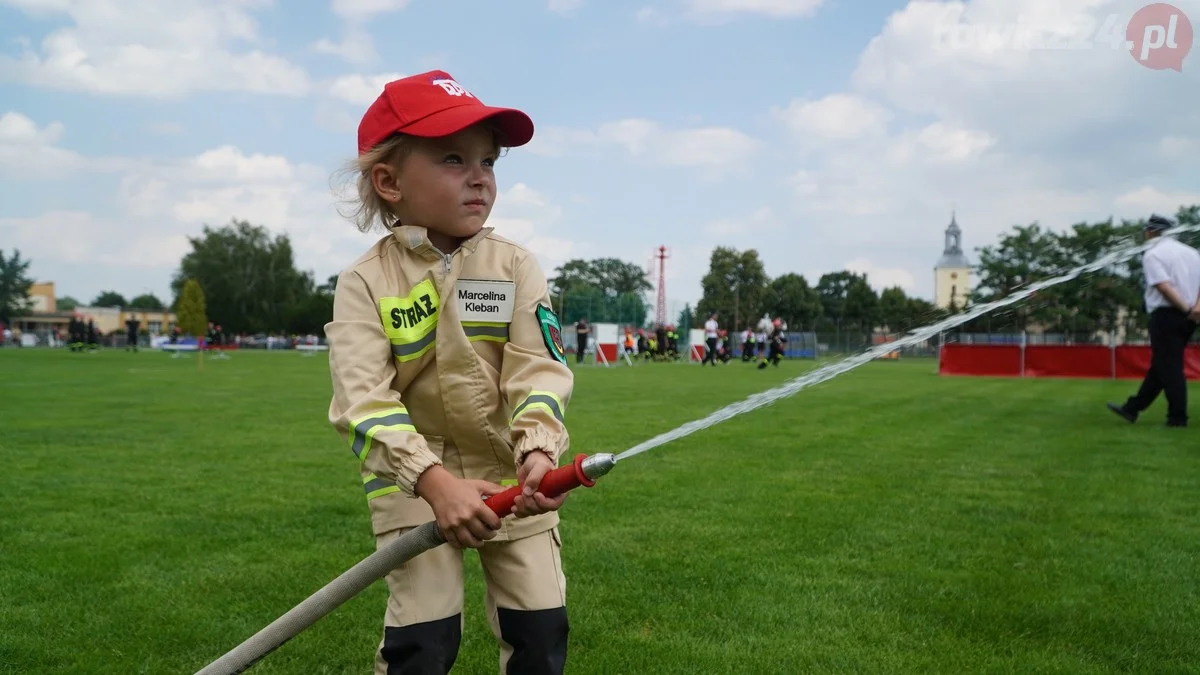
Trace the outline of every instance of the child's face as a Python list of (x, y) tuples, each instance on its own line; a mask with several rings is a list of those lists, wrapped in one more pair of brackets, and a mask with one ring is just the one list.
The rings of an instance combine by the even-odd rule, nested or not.
[(395, 207), (400, 223), (424, 226), (431, 231), (448, 237), (467, 238), (479, 232), (490, 214), (496, 193), (494, 167), (499, 152), (494, 135), (485, 127), (475, 126), (448, 137), (433, 139), (412, 139), (412, 150), (394, 175), (395, 187), (400, 197)]

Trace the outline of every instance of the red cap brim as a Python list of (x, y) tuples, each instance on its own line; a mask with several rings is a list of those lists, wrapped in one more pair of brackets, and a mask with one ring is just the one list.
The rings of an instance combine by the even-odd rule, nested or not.
[(531, 117), (516, 109), (473, 105), (466, 105), (442, 110), (412, 123), (399, 130), (403, 133), (420, 137), (437, 138), (451, 135), (480, 122), (489, 121), (494, 125), (502, 136), (501, 144), (507, 147), (516, 147), (524, 145), (532, 139), (534, 127)]

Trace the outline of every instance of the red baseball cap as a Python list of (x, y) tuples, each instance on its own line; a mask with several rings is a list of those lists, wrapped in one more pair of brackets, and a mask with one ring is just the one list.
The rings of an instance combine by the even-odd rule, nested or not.
[(529, 116), (516, 109), (487, 106), (470, 92), (457, 83), (452, 76), (440, 69), (392, 81), (385, 86), (383, 92), (367, 110), (359, 125), (358, 138), (359, 155), (364, 153), (396, 133), (429, 138), (448, 136), (484, 120), (491, 120), (504, 136), (503, 144), (514, 148), (529, 143), (533, 134), (533, 123)]

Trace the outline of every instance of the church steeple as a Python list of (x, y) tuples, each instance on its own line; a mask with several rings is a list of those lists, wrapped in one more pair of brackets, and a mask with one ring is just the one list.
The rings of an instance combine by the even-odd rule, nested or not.
[(953, 210), (951, 221), (944, 233), (944, 248), (942, 256), (936, 267), (941, 268), (960, 268), (969, 267), (969, 263), (963, 251), (961, 242), (962, 232), (956, 220), (956, 214)]
[(960, 309), (966, 304), (970, 295), (970, 285), (971, 267), (962, 247), (962, 231), (957, 222), (956, 212), (952, 210), (951, 220), (944, 232), (944, 250), (935, 268), (935, 306), (942, 308)]

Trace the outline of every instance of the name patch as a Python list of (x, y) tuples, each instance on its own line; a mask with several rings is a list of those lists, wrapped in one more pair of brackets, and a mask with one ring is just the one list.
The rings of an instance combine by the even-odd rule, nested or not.
[(460, 280), (456, 282), (455, 293), (460, 322), (482, 322), (511, 323), (515, 298), (515, 283), (511, 281), (483, 280)]

